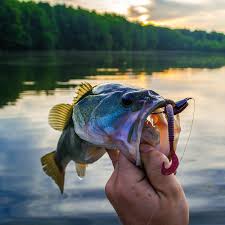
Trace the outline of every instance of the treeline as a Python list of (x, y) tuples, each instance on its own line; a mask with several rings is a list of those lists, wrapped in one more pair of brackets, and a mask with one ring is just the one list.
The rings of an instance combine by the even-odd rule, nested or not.
[(225, 35), (220, 33), (213, 32), (209, 33), (202, 31), (191, 31), (184, 29), (174, 29), (152, 26), (145, 26), (127, 21), (126, 18), (113, 14), (98, 14), (94, 11), (90, 12), (81, 8), (76, 9), (62, 5), (51, 6), (47, 3), (21, 2), (14, 0), (0, 0), (0, 49), (5, 50), (30, 50), (61, 49), (88, 50), (153, 50), (186, 50), (209, 51), (218, 51), (225, 52)]

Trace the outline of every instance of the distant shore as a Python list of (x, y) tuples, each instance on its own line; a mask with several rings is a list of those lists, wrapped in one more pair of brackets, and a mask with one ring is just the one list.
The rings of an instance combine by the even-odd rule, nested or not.
[(150, 25), (146, 26), (136, 23), (129, 22), (126, 18), (115, 14), (98, 14), (94, 11), (90, 11), (80, 8), (67, 7), (63, 5), (59, 5), (51, 6), (47, 3), (21, 2), (17, 0), (1, 0), (0, 3), (0, 50), (14, 51), (21, 50), (55, 50), (100, 51), (106, 50), (107, 51), (140, 51), (163, 50), (199, 51), (208, 52), (225, 52), (225, 35), (221, 33), (200, 31), (192, 31), (185, 29), (171, 29), (163, 27), (159, 27)]

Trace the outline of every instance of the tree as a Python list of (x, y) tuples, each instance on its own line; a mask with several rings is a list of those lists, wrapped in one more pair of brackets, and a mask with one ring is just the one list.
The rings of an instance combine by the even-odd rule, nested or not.
[(89, 11), (78, 7), (77, 9), (63, 5), (59, 5), (51, 6), (47, 3), (22, 2), (15, 0), (0, 0), (0, 49), (14, 50), (23, 49), (33, 49), (37, 50), (56, 49), (94, 50), (150, 50), (154, 49), (159, 50), (182, 50), (215, 51), (225, 52), (225, 34), (213, 32), (210, 33), (202, 31), (190, 31), (186, 29), (171, 29), (163, 27), (150, 26), (144, 26), (138, 23), (131, 23), (124, 17), (109, 13), (99, 14), (94, 11)]

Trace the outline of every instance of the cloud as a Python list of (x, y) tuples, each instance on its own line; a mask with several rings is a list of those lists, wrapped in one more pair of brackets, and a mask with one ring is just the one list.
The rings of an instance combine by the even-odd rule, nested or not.
[(114, 12), (125, 15), (132, 21), (137, 20), (147, 22), (151, 22), (157, 25), (173, 27), (177, 28), (200, 29), (207, 30), (209, 31), (214, 30), (222, 32), (225, 32), (225, 22), (224, 18), (225, 12), (225, 0), (128, 0), (124, 1), (118, 0), (53, 0), (33, 0), (36, 1), (44, 1), (48, 2), (52, 4), (66, 4), (75, 7), (80, 6), (92, 10), (94, 9), (99, 12)]
[(138, 20), (145, 17), (145, 21), (151, 22), (162, 25), (166, 25), (174, 27), (183, 27), (196, 28), (208, 30), (212, 30), (225, 31), (225, 21), (221, 19), (225, 14), (225, 0), (204, 0), (200, 1), (176, 0), (149, 0), (149, 3), (147, 4), (136, 6), (130, 6), (128, 9), (128, 17), (132, 20)]
[[(192, 13), (193, 14), (197, 9), (195, 5), (191, 4), (182, 3), (174, 2), (163, 0), (157, 0), (153, 1), (153, 0), (147, 5), (143, 5), (135, 8), (139, 13), (141, 13), (140, 9), (142, 9), (142, 12), (145, 11), (144, 14), (147, 14), (151, 20), (157, 20), (172, 19), (181, 17), (188, 12), (188, 14)], [(131, 16), (129, 13), (128, 16)]]

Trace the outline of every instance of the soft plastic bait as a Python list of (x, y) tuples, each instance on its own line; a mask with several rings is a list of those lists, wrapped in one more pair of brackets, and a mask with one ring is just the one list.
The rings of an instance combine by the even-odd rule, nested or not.
[(168, 119), (168, 132), (169, 140), (170, 152), (169, 157), (171, 160), (171, 164), (169, 168), (166, 168), (164, 163), (163, 163), (161, 172), (162, 172), (163, 175), (171, 175), (169, 174), (175, 173), (179, 165), (179, 160), (175, 152), (174, 147), (174, 113), (173, 106), (170, 104), (169, 103), (166, 107), (166, 112)]
[(184, 99), (179, 101), (174, 104), (176, 105), (173, 106), (170, 101), (168, 103), (165, 108), (165, 112), (167, 116), (168, 122), (168, 134), (170, 151), (169, 156), (170, 161), (171, 159), (171, 164), (169, 168), (167, 168), (165, 167), (165, 163), (163, 163), (161, 171), (163, 175), (169, 175), (175, 173), (179, 165), (179, 160), (174, 149), (174, 115), (175, 115), (181, 112), (188, 106), (188, 101), (193, 98), (186, 98)]

